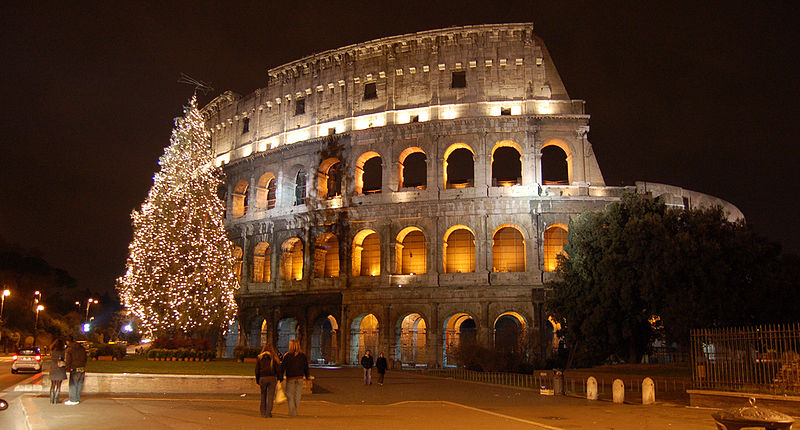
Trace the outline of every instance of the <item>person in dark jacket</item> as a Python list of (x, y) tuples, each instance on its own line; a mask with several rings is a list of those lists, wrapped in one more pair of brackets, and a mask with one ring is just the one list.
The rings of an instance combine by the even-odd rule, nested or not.
[(374, 360), (372, 356), (370, 350), (366, 350), (365, 355), (361, 359), (361, 364), (364, 369), (364, 385), (371, 385), (371, 370), (374, 365)]
[(299, 405), (303, 387), (303, 381), (310, 378), (307, 358), (300, 348), (299, 340), (294, 339), (289, 342), (289, 351), (283, 356), (282, 369), (286, 378), (285, 392), (287, 399), (289, 412), (289, 416), (297, 416), (297, 412)]
[(65, 348), (64, 341), (60, 338), (58, 338), (50, 345), (51, 355), (49, 378), (51, 382), (50, 393), (50, 403), (55, 404), (59, 403), (62, 382), (67, 379), (65, 357)]
[(388, 364), (383, 352), (380, 352), (375, 364), (378, 374), (378, 384), (382, 386), (384, 381), (384, 377), (388, 366)]
[(85, 375), (85, 368), (87, 360), (87, 354), (85, 348), (81, 344), (70, 337), (68, 343), (68, 347), (65, 354), (65, 360), (66, 368), (69, 372), (69, 400), (63, 404), (68, 405), (76, 405), (80, 403), (80, 395), (83, 386)]
[(275, 398), (277, 385), (283, 378), (281, 368), (281, 363), (277, 353), (269, 342), (263, 346), (261, 353), (258, 356), (256, 361), (255, 372), (256, 383), (260, 386), (261, 392), (260, 415), (266, 418), (272, 417), (273, 402)]

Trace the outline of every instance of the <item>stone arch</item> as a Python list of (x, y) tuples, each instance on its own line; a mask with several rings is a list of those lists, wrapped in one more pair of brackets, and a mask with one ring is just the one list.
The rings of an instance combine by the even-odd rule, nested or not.
[(296, 206), (305, 204), (307, 195), (307, 174), (305, 170), (301, 169), (295, 174), (294, 189), (294, 197), (295, 195), (294, 204)]
[(423, 316), (418, 313), (407, 313), (398, 319), (395, 329), (395, 344), (394, 359), (404, 365), (416, 366), (416, 363), (424, 362), (426, 356), (427, 346), (427, 324)]
[(572, 183), (572, 154), (570, 146), (562, 140), (558, 139), (551, 139), (545, 143), (542, 147), (540, 155), (542, 171), (542, 185), (567, 185)]
[(518, 226), (511, 224), (503, 224), (497, 228), (493, 234), (492, 250), (493, 268), (493, 272), (524, 272), (527, 270), (526, 259), (526, 244), (523, 230)]
[(252, 281), (256, 283), (271, 282), (271, 259), (269, 242), (260, 242), (254, 247), (252, 265)]
[(509, 140), (504, 140), (499, 142), (494, 146), (491, 156), (492, 178), (492, 186), (506, 186), (521, 185), (523, 176), (522, 147), (516, 142)]
[(256, 189), (256, 208), (269, 210), (274, 208), (276, 204), (276, 197), (277, 179), (274, 174), (270, 172), (266, 172), (258, 179)]
[(475, 235), (471, 228), (464, 225), (454, 225), (445, 232), (443, 242), (443, 265), (444, 273), (467, 273), (475, 271)]
[(464, 143), (454, 143), (448, 147), (444, 154), (443, 160), (443, 183), (445, 189), (473, 187), (475, 174), (474, 163), (475, 152), (470, 146)]
[(243, 253), (242, 248), (238, 246), (234, 246), (232, 253), (234, 260), (234, 273), (236, 277), (237, 282), (241, 284), (242, 280)]
[(352, 266), (353, 276), (376, 276), (380, 275), (380, 262), (381, 258), (380, 237), (374, 230), (369, 229), (365, 229), (358, 232), (354, 237), (352, 251)]
[(395, 266), (395, 273), (400, 274), (425, 274), (427, 270), (427, 258), (426, 239), (423, 231), (419, 227), (411, 226), (403, 229), (397, 234), (395, 245), (395, 257), (396, 261)]
[(371, 194), (380, 193), (382, 188), (382, 158), (379, 153), (372, 151), (368, 151), (361, 155), (356, 162), (355, 173), (355, 194)]
[(338, 335), (339, 327), (335, 317), (329, 314), (327, 316), (323, 315), (319, 316), (312, 325), (310, 359), (313, 362), (323, 364), (331, 364), (336, 362), (338, 347)]
[(281, 249), (281, 279), (286, 280), (302, 280), (303, 274), (303, 245), (302, 240), (296, 237), (292, 237), (283, 242)]
[(338, 238), (330, 232), (326, 232), (319, 236), (316, 241), (314, 249), (314, 276), (320, 278), (332, 278), (339, 277), (339, 270), (340, 266), (339, 257), (339, 245)]
[(323, 161), (320, 165), (317, 178), (317, 189), (319, 198), (324, 199), (330, 199), (342, 196), (342, 164), (340, 159), (332, 157)]
[(277, 331), (277, 343), (275, 346), (277, 351), (282, 354), (288, 352), (289, 347), (289, 343), (291, 340), (300, 339), (300, 326), (298, 320), (293, 317), (285, 317), (278, 320)]
[(366, 350), (371, 350), (374, 356), (379, 344), (379, 321), (375, 315), (371, 313), (363, 313), (354, 319), (351, 325), (350, 358), (349, 363), (354, 364), (359, 363), (360, 357), (363, 356)]
[(543, 250), (544, 259), (543, 263), (545, 272), (551, 272), (557, 270), (557, 254), (565, 254), (564, 247), (567, 242), (567, 236), (568, 228), (565, 224), (557, 223), (547, 227), (544, 233)]
[(226, 358), (232, 358), (234, 349), (238, 346), (239, 342), (239, 323), (237, 319), (229, 326), (225, 336), (225, 351), (223, 357)]
[(514, 354), (524, 354), (527, 350), (527, 337), (528, 325), (525, 319), (521, 314), (512, 311), (508, 311), (499, 315), (495, 320), (493, 326), (493, 337), (494, 347), (496, 351)]
[(240, 180), (234, 188), (233, 197), (232, 212), (233, 218), (238, 218), (243, 217), (247, 213), (248, 207), (248, 193), (249, 183), (245, 180)]
[(398, 175), (399, 188), (410, 188), (425, 189), (427, 182), (427, 157), (425, 151), (418, 147), (409, 147), (402, 151), (398, 159), (398, 166), (399, 170)]
[(269, 340), (269, 324), (265, 317), (257, 317), (250, 323), (249, 340), (249, 347), (260, 348)]
[(467, 313), (456, 313), (446, 318), (443, 325), (443, 366), (455, 366), (457, 363), (456, 356), (459, 349), (466, 346), (477, 344), (477, 320)]

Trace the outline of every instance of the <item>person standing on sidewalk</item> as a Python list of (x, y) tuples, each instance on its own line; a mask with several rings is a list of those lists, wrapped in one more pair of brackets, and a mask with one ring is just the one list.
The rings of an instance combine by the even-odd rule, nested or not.
[(62, 382), (67, 379), (65, 357), (65, 351), (64, 342), (61, 338), (57, 338), (50, 346), (51, 354), (51, 358), (49, 376), (51, 382), (50, 391), (50, 403), (55, 404), (59, 403)]
[(375, 364), (378, 374), (378, 384), (382, 386), (384, 381), (385, 374), (388, 367), (388, 364), (383, 352), (380, 352)]
[(264, 345), (260, 354), (258, 355), (255, 368), (255, 378), (260, 387), (261, 394), (260, 413), (262, 417), (268, 418), (272, 417), (273, 402), (275, 398), (277, 385), (282, 379), (281, 364), (277, 353), (269, 342)]
[(372, 356), (370, 350), (366, 350), (365, 355), (361, 359), (361, 364), (364, 369), (364, 385), (371, 385), (371, 370), (374, 365), (374, 360)]
[(69, 378), (69, 400), (63, 404), (68, 405), (76, 405), (80, 403), (80, 394), (83, 386), (85, 375), (85, 368), (87, 361), (87, 354), (85, 348), (80, 343), (75, 341), (71, 336), (68, 341), (68, 347), (65, 356), (66, 369), (70, 371)]
[(309, 371), (308, 361), (305, 355), (301, 350), (300, 345), (298, 340), (294, 339), (289, 342), (289, 351), (283, 356), (282, 369), (286, 378), (285, 392), (287, 399), (289, 412), (289, 416), (297, 416), (297, 412), (299, 405), (303, 387), (303, 381), (310, 378)]

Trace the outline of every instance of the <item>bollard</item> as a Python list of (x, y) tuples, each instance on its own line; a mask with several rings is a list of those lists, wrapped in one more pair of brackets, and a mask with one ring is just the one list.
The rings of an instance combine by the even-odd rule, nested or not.
[(655, 403), (655, 387), (654, 383), (652, 379), (648, 377), (645, 377), (642, 383), (642, 405), (649, 405)]
[(597, 400), (598, 398), (597, 379), (591, 376), (587, 379), (586, 388), (587, 396), (587, 400)]
[(624, 395), (625, 397), (624, 388), (624, 382), (620, 379), (615, 379), (613, 382), (612, 387), (613, 399), (613, 403), (617, 403), (621, 404), (624, 403)]

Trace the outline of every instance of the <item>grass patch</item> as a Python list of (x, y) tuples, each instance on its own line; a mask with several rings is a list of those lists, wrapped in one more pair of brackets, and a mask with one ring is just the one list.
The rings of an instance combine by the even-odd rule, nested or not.
[(104, 361), (88, 360), (87, 365), (87, 372), (108, 373), (132, 373), (155, 374), (181, 374), (204, 375), (235, 375), (254, 376), (255, 363), (242, 363), (229, 359), (217, 359), (213, 361), (150, 361), (142, 356), (126, 356), (123, 360), (113, 361)]

